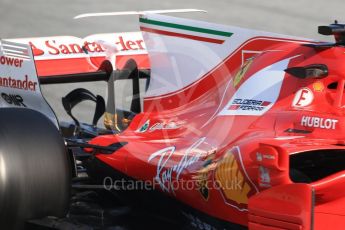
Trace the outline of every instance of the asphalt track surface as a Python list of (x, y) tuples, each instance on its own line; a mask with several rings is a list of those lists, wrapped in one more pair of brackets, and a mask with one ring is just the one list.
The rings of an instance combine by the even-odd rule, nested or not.
[[(72, 1), (64, 0), (0, 0), (0, 38), (41, 37), (45, 36), (68, 35), (82, 37), (92, 34), (99, 33), (138, 31), (137, 16), (129, 16), (94, 18), (88, 18), (80, 20), (73, 20), (74, 16), (82, 13), (95, 12), (162, 9), (195, 8), (207, 10), (208, 14), (198, 13), (187, 13), (178, 16), (203, 20), (223, 24), (243, 27), (315, 39), (330, 40), (317, 34), (317, 26), (328, 24), (336, 19), (345, 23), (345, 0), (331, 0), (327, 1), (321, 0), (237, 0), (147, 0), (92, 0), (76, 0)], [(96, 94), (105, 95), (105, 84), (99, 83), (43, 86), (43, 93), (56, 112), (60, 120), (69, 120), (61, 105), (61, 97), (76, 87), (86, 87)], [(91, 121), (93, 112), (92, 104), (84, 103), (77, 110), (77, 116), (83, 121)], [(118, 91), (117, 98), (122, 101), (122, 96), (130, 92)]]

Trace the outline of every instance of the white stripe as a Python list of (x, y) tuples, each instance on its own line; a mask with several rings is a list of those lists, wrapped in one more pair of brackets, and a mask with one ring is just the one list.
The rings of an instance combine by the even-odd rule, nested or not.
[(18, 54), (25, 55), (29, 57), (27, 54), (27, 51), (23, 51), (19, 50), (9, 49), (3, 48), (4, 53), (5, 52)]
[(6, 46), (6, 49), (12, 49), (10, 48), (22, 50), (25, 51), (26, 50), (27, 51), (28, 50), (27, 47), (24, 47), (11, 45), (4, 43), (2, 45), (4, 49)]
[(6, 40), (7, 41), (3, 40), (2, 41), (2, 46), (5, 46), (12, 47), (20, 49), (27, 50), (28, 48), (26, 44), (22, 44), (13, 42)]
[(201, 12), (205, 13), (208, 11), (197, 9), (172, 9), (170, 10), (158, 10), (138, 11), (131, 11), (115, 12), (111, 12), (95, 13), (91, 13), (81, 14), (74, 17), (74, 19), (78, 19), (82, 18), (93, 17), (114, 16), (133, 15), (152, 14), (157, 14), (174, 13), (178, 13), (197, 12)]
[(3, 54), (8, 57), (23, 58), (21, 59), (31, 60), (30, 56), (26, 56), (13, 53), (4, 51)]
[(278, 136), (280, 137), (276, 137), (273, 139), (280, 140), (288, 140), (300, 138), (304, 138), (306, 136)]

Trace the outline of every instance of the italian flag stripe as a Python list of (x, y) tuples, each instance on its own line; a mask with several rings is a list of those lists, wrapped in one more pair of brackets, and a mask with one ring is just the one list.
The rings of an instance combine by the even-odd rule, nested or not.
[(220, 44), (224, 43), (225, 39), (232, 36), (233, 33), (224, 31), (204, 28), (185, 25), (167, 22), (165, 22), (144, 18), (139, 19), (142, 24), (141, 29), (147, 32), (160, 34), (170, 36), (174, 36), (179, 37), (196, 40), (200, 41), (213, 43)]
[(226, 37), (230, 37), (233, 33), (223, 31), (208, 29), (197, 27), (190, 26), (172, 23), (165, 22), (148, 19), (142, 18), (139, 19), (141, 23), (145, 23), (155, 25), (166, 27), (168, 27), (178, 29), (203, 33), (217, 35)]
[(220, 44), (224, 43), (224, 40), (222, 40), (211, 38), (197, 36), (186, 34), (179, 33), (168, 31), (160, 30), (144, 27), (140, 27), (141, 30), (147, 32), (153, 33), (170, 36), (180, 37), (189, 39), (196, 40), (200, 41), (213, 43)]

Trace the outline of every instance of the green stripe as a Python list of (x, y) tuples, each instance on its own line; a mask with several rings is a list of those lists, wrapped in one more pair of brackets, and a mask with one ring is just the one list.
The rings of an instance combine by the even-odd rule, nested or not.
[(148, 19), (142, 18), (138, 19), (141, 23), (145, 23), (154, 25), (168, 27), (172, 28), (185, 30), (203, 33), (209, 34), (222, 36), (229, 37), (233, 35), (233, 33), (216, 30), (208, 29), (197, 27), (183, 25), (172, 23), (165, 22)]

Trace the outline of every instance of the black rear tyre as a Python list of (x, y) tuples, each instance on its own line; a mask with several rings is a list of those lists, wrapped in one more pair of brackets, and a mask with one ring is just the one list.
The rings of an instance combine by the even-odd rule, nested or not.
[(39, 112), (27, 109), (11, 108), (0, 108), (0, 229), (23, 229), (25, 225), (26, 220), (48, 216), (64, 216), (67, 210), (70, 197), (70, 168), (67, 154), (62, 137), (57, 129), (49, 119)]

